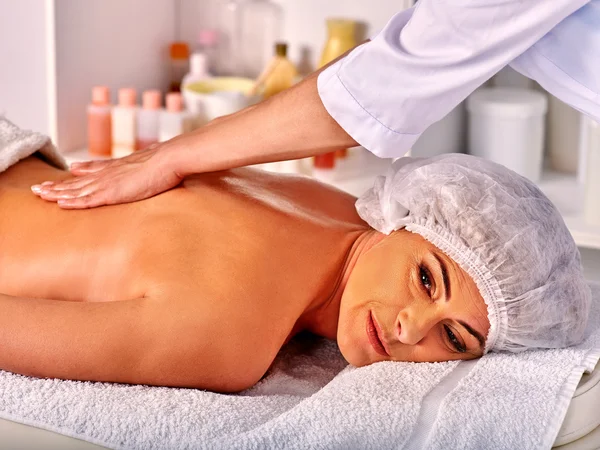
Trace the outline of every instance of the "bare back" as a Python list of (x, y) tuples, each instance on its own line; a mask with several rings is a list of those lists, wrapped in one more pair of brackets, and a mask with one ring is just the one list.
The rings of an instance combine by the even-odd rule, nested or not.
[[(101, 302), (145, 298), (159, 298), (173, 303), (173, 316), (163, 320), (176, 322), (180, 314), (195, 315), (198, 319), (197, 327), (210, 327), (216, 345), (235, 356), (246, 355), (256, 374), (265, 372), (283, 343), (293, 334), (296, 321), (303, 309), (314, 298), (331, 295), (342, 269), (341, 265), (356, 237), (368, 227), (355, 213), (354, 197), (303, 177), (273, 175), (250, 169), (240, 169), (196, 176), (186, 179), (179, 188), (140, 202), (86, 210), (61, 210), (55, 203), (47, 203), (30, 193), (30, 186), (41, 181), (71, 178), (69, 174), (32, 157), (16, 165), (0, 175), (0, 293), (13, 296), (88, 302)], [(190, 339), (194, 339), (194, 330), (190, 329)]]

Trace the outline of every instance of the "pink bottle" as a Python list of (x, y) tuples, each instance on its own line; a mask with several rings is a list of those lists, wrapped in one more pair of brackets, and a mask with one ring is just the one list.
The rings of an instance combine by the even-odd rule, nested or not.
[(111, 115), (110, 96), (109, 88), (104, 86), (97, 86), (92, 88), (92, 103), (87, 107), (88, 125), (88, 151), (91, 156), (110, 157), (112, 149)]
[(142, 103), (142, 108), (138, 111), (137, 118), (137, 129), (136, 150), (142, 150), (155, 143), (158, 142), (159, 132), (159, 119), (161, 111), (161, 92), (158, 90), (149, 90), (143, 92)]
[(169, 93), (166, 97), (166, 110), (161, 112), (159, 130), (159, 141), (162, 142), (169, 140), (181, 134), (191, 131), (194, 127), (194, 122), (193, 117), (189, 112), (184, 110), (182, 97), (180, 93)]

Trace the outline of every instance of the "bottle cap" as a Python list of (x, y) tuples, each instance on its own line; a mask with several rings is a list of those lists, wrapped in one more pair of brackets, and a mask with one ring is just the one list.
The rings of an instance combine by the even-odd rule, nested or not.
[(161, 92), (158, 90), (148, 90), (143, 92), (143, 102), (142, 100), (143, 109), (153, 110), (160, 109), (161, 105)]
[(277, 56), (287, 57), (287, 43), (281, 42), (277, 42), (275, 45), (275, 52)]
[(200, 52), (192, 53), (190, 60), (190, 72), (197, 75), (205, 75), (207, 71), (207, 60), (206, 55)]
[(131, 88), (120, 88), (118, 94), (119, 106), (132, 107), (136, 105), (136, 98), (137, 94), (135, 89)]
[(205, 47), (212, 47), (216, 45), (218, 41), (218, 34), (217, 30), (211, 29), (204, 29), (199, 32), (198, 37), (198, 44), (199, 44)]
[(189, 48), (186, 42), (173, 42), (170, 47), (170, 55), (171, 59), (183, 59), (187, 60), (189, 57)]
[(92, 88), (92, 102), (94, 105), (101, 106), (108, 105), (110, 102), (110, 92), (108, 86), (96, 86)]
[(173, 92), (166, 95), (166, 107), (167, 111), (172, 112), (179, 112), (183, 110), (183, 101), (182, 97), (180, 93)]
[(335, 152), (327, 152), (329, 153), (320, 154), (315, 156), (313, 162), (314, 168), (321, 169), (326, 169), (330, 170), (335, 168)]

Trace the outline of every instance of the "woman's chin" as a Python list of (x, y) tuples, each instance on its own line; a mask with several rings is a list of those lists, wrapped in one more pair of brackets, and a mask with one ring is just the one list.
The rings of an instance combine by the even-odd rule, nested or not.
[(346, 361), (353, 366), (360, 367), (368, 365), (374, 362), (364, 350), (359, 345), (356, 341), (344, 336), (340, 337), (339, 332), (338, 334), (337, 341), (340, 352)]

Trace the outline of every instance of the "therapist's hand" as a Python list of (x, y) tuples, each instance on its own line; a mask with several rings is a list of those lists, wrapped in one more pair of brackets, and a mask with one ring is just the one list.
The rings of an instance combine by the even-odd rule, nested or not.
[(70, 209), (82, 209), (114, 204), (133, 202), (148, 198), (177, 186), (183, 178), (168, 166), (167, 159), (162, 154), (161, 145), (153, 145), (144, 150), (138, 151), (124, 158), (100, 161), (92, 161), (73, 164), (70, 169), (75, 178), (59, 182), (47, 182), (31, 187), (34, 193), (44, 199), (50, 201), (56, 201), (61, 208)]

